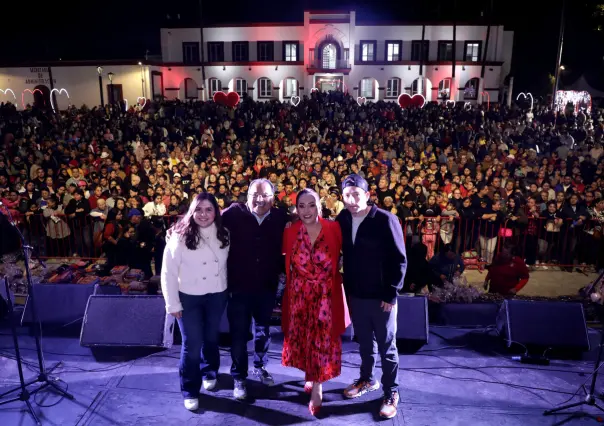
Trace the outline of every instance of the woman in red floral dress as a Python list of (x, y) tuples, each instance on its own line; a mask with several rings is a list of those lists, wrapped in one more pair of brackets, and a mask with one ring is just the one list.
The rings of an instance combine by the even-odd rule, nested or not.
[(285, 336), (282, 357), (282, 364), (300, 369), (305, 372), (305, 392), (312, 394), (309, 409), (312, 415), (318, 414), (322, 400), (322, 383), (340, 375), (342, 350), (341, 335), (350, 322), (344, 296), (341, 277), (338, 270), (341, 242), (341, 232), (338, 223), (321, 219), (320, 199), (317, 193), (309, 189), (305, 189), (298, 194), (296, 205), (300, 220), (285, 231), (284, 238), (284, 253), (286, 257), (287, 283), (283, 299), (282, 320), (282, 328)]

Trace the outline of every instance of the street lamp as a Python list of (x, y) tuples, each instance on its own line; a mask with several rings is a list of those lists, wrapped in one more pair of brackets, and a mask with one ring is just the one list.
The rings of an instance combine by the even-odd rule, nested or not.
[(565, 70), (565, 66), (564, 65), (560, 65), (560, 70), (563, 70), (561, 71)]
[(102, 106), (104, 107), (104, 101), (103, 88), (102, 75), (103, 69), (100, 65), (98, 68), (97, 66), (97, 70), (99, 77), (98, 76), (99, 82), (99, 89), (101, 105)]
[(109, 101), (111, 105), (114, 103), (114, 94), (112, 81), (114, 74), (115, 73), (109, 72), (108, 74), (108, 78), (110, 82), (110, 90)]

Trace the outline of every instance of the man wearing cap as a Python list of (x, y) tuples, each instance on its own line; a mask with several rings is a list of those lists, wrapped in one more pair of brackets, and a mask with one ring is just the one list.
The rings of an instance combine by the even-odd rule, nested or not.
[(395, 215), (368, 204), (370, 197), (368, 182), (357, 174), (346, 176), (342, 183), (343, 198), (346, 208), (336, 217), (342, 229), (343, 246), (344, 284), (354, 330), (359, 343), (361, 359), (360, 377), (344, 390), (344, 395), (348, 398), (357, 398), (368, 392), (379, 390), (380, 384), (374, 376), (374, 368), (377, 356), (374, 350), (376, 344), (381, 360), (384, 398), (379, 415), (384, 418), (396, 417), (399, 398), (398, 391), (398, 353), (396, 345), (397, 317), (397, 293), (403, 286), (407, 263), (402, 228), (398, 219)]

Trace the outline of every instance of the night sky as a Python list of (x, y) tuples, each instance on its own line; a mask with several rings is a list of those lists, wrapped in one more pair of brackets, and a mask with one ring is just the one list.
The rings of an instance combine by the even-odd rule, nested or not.
[[(11, 0), (11, 12), (2, 16), (0, 51), (0, 65), (16, 61), (99, 59), (143, 59), (147, 50), (152, 55), (160, 55), (159, 27), (168, 26), (167, 15), (171, 16), (173, 26), (177, 22), (182, 26), (197, 24), (199, 17), (198, 0), (114, 0), (69, 2), (61, 1), (20, 1)], [(438, 0), (354, 1), (278, 0), (235, 1), (203, 0), (204, 22), (213, 24), (247, 22), (302, 22), (304, 9), (319, 10), (352, 9), (357, 11), (357, 16), (377, 21), (452, 22), (456, 17), (461, 22), (486, 22), (493, 16), (494, 21), (515, 32), (512, 73), (515, 77), (515, 91), (526, 90), (544, 94), (548, 92), (548, 73), (554, 73), (562, 0), (456, 0)], [(566, 69), (562, 74), (563, 83), (570, 84), (583, 73), (594, 87), (604, 90), (604, 31), (598, 32), (593, 29), (598, 23), (591, 15), (596, 0), (567, 0), (563, 63)], [(175, 22), (177, 14), (182, 18)]]

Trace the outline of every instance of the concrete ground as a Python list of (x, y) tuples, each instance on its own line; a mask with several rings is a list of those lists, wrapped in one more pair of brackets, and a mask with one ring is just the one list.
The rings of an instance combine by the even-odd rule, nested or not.
[[(594, 273), (568, 272), (550, 269), (548, 270), (538, 270), (530, 272), (530, 278), (528, 284), (517, 294), (527, 296), (539, 296), (552, 297), (576, 295), (579, 290), (596, 279), (598, 274)], [(482, 286), (486, 277), (487, 271), (468, 270), (463, 273), (467, 276), (468, 283), (478, 286)]]

